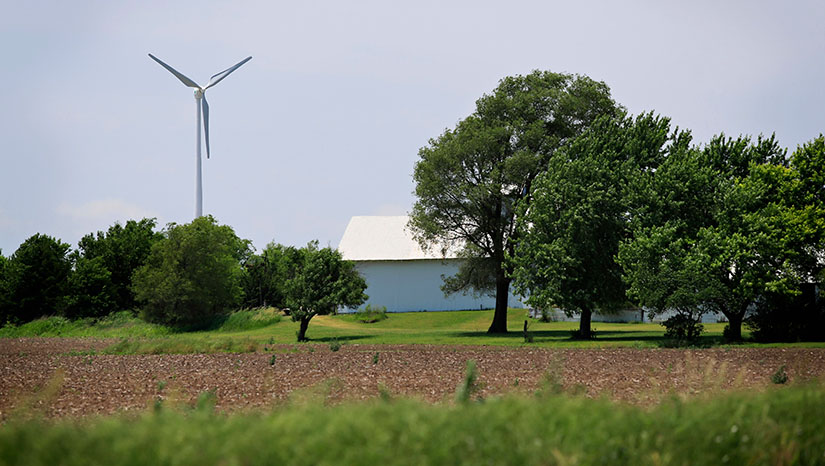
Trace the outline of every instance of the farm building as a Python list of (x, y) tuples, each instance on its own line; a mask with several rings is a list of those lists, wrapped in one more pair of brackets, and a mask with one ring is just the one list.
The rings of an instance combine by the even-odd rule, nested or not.
[[(460, 261), (452, 251), (423, 251), (407, 227), (408, 216), (355, 216), (350, 220), (338, 247), (344, 259), (354, 261), (358, 270), (366, 280), (368, 287), (366, 292), (369, 296), (367, 303), (373, 306), (386, 306), (388, 312), (473, 310), (495, 308), (495, 297), (458, 293), (445, 297), (441, 289), (442, 276), (452, 276), (457, 272)], [(509, 300), (509, 307), (524, 308), (523, 304), (511, 293)]]

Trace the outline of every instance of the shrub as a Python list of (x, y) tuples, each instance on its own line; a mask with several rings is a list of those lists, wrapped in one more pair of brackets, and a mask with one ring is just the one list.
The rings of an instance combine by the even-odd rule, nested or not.
[(249, 253), (249, 242), (237, 237), (231, 227), (219, 225), (211, 216), (197, 218), (189, 224), (181, 225), (171, 224), (164, 233), (164, 237), (153, 245), (146, 263), (134, 273), (133, 288), (136, 298), (142, 304), (141, 317), (150, 322), (182, 328), (208, 327), (218, 317), (226, 314), (238, 305), (242, 296), (240, 280), (242, 274), (241, 263)]
[(340, 350), (341, 346), (341, 343), (336, 339), (330, 340), (329, 347), (332, 352), (336, 352)]
[(679, 342), (684, 342), (695, 343), (699, 338), (705, 327), (700, 323), (699, 318), (695, 318), (691, 313), (680, 313), (667, 319), (662, 324), (666, 329), (664, 337)]
[(825, 326), (825, 300), (817, 295), (816, 285), (807, 284), (800, 287), (800, 294), (796, 296), (789, 296), (776, 293), (767, 293), (760, 299), (755, 308), (745, 321), (746, 326), (751, 330), (751, 335), (756, 341), (765, 342), (825, 341), (825, 335), (822, 331)]
[(226, 316), (221, 317), (217, 319), (215, 329), (224, 332), (234, 332), (239, 331), (252, 330), (266, 327), (280, 322), (282, 318), (280, 314), (277, 310), (270, 308), (265, 309), (243, 310), (234, 312)]
[(373, 307), (369, 304), (364, 308), (358, 310), (355, 314), (355, 320), (362, 323), (373, 323), (378, 322), (384, 320), (388, 318), (385, 306), (379, 306)]
[(789, 378), (785, 370), (785, 365), (782, 365), (776, 372), (771, 375), (771, 379), (772, 383), (777, 384), (785, 384), (789, 379)]

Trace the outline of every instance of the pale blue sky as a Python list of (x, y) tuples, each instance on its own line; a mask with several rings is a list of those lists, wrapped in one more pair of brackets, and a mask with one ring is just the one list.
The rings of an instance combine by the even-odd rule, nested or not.
[(755, 135), (775, 132), (781, 144), (792, 149), (825, 131), (825, 3), (820, 0), (779, 2), (753, 1), (567, 1), (268, 2), (166, 1), (121, 2), (77, 1), (6, 2), (0, 21), (0, 164), (0, 250), (8, 257), (26, 237), (41, 231), (75, 246), (82, 235), (130, 218), (157, 217), (160, 224), (191, 221), (194, 210), (195, 106), (191, 91), (146, 56), (151, 52), (199, 83), (251, 54), (255, 58), (210, 91), (212, 159), (204, 160), (204, 209), (260, 249), (271, 240), (300, 246), (313, 238), (336, 247), (351, 215), (406, 214), (413, 202), (411, 173), (420, 147), (471, 112), (477, 98), (493, 89), (500, 78), (537, 69), (584, 74), (609, 84), (615, 98), (633, 113), (653, 110), (692, 130), (700, 143), (718, 133)]

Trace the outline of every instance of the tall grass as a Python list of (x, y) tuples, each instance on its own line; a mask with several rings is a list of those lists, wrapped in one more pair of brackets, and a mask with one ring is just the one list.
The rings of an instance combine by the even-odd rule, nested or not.
[[(121, 311), (98, 319), (88, 318), (72, 320), (59, 316), (46, 317), (18, 326), (11, 325), (0, 328), (0, 337), (79, 337), (124, 338), (158, 337), (184, 333), (179, 330), (146, 322), (138, 318), (128, 311)], [(220, 317), (209, 323), (208, 330), (223, 333), (251, 331), (277, 324), (283, 318), (278, 310), (270, 308), (241, 310)]]
[(19, 326), (10, 325), (0, 328), (0, 337), (88, 337), (111, 338), (146, 337), (169, 335), (173, 331), (166, 327), (145, 322), (137, 318), (130, 311), (120, 311), (98, 319), (88, 318), (73, 320), (58, 316), (46, 317), (29, 322)]
[(646, 410), (599, 399), (553, 395), (538, 397), (509, 397), (478, 402), (434, 405), (406, 399), (349, 403), (328, 407), (319, 402), (283, 405), (265, 413), (217, 415), (206, 402), (188, 410), (160, 409), (133, 417), (111, 417), (72, 421), (10, 420), (0, 431), (0, 464), (53, 465), (83, 465), (322, 464), (600, 464), (612, 465), (727, 464), (825, 464), (825, 388), (808, 384), (758, 393), (728, 394), (712, 399), (666, 402)]

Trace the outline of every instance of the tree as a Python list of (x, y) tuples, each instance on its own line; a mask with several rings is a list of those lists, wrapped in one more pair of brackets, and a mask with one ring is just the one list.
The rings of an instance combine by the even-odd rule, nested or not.
[(791, 157), (787, 168), (775, 167), (771, 170), (762, 169), (762, 173), (771, 176), (773, 184), (780, 186), (777, 200), (778, 208), (773, 210), (773, 217), (768, 219), (773, 225), (780, 225), (783, 232), (781, 246), (789, 266), (793, 266), (796, 276), (800, 277), (801, 283), (787, 291), (766, 290), (758, 299), (746, 322), (752, 332), (753, 337), (759, 341), (816, 341), (825, 338), (822, 330), (825, 323), (825, 300), (821, 295), (825, 257), (825, 180), (825, 137), (821, 136), (798, 147)]
[(496, 307), (489, 333), (507, 332), (506, 319), (511, 270), (504, 258), (513, 252), (518, 239), (515, 228), (517, 203), (529, 201), (528, 193), (535, 178), (558, 148), (583, 131), (600, 115), (617, 113), (620, 109), (612, 99), (607, 85), (584, 76), (535, 71), (529, 75), (503, 78), (491, 95), (485, 95), (477, 101), (475, 112), (421, 149), (414, 171), (417, 199), (411, 214), (410, 227), (423, 247), (459, 246), (465, 260), (457, 275), (445, 281), (444, 294), (471, 290), (496, 295)]
[(621, 269), (614, 259), (620, 243), (630, 235), (631, 210), (636, 198), (636, 187), (644, 183), (668, 152), (680, 150), (690, 144), (690, 134), (671, 130), (668, 119), (646, 114), (635, 119), (606, 117), (599, 118), (588, 130), (551, 155), (545, 171), (536, 177), (531, 193), (532, 201), (519, 207), (517, 226), (522, 234), (511, 261), (516, 289), (526, 297), (529, 304), (545, 309), (558, 305), (567, 315), (580, 314), (579, 338), (591, 338), (591, 316), (594, 311), (610, 312), (627, 304), (626, 288)]
[(258, 255), (253, 255), (245, 262), (242, 284), (244, 291), (244, 306), (252, 307), (271, 306), (281, 309), (285, 308), (285, 284), (288, 278), (292, 276), (296, 265), (300, 257), (299, 250), (290, 246), (286, 246), (272, 242)]
[(64, 313), (68, 318), (93, 317), (103, 317), (117, 309), (116, 300), (110, 272), (105, 266), (101, 257), (97, 257), (90, 259), (80, 255), (74, 254), (74, 268), (69, 276), (68, 285), (69, 292), (66, 309)]
[(152, 246), (148, 259), (134, 274), (133, 290), (138, 301), (142, 306), (141, 315), (147, 321), (178, 327), (197, 327), (206, 325), (240, 304), (242, 296), (240, 283), (242, 272), (242, 263), (250, 254), (249, 241), (238, 238), (231, 227), (218, 224), (212, 216), (204, 216), (183, 225), (170, 224), (163, 233), (163, 238)]
[(367, 287), (366, 282), (356, 270), (353, 262), (343, 260), (340, 252), (328, 247), (319, 250), (317, 241), (313, 241), (299, 251), (300, 255), (294, 274), (286, 283), (286, 302), (289, 307), (292, 320), (301, 323), (297, 337), (298, 341), (307, 341), (306, 333), (310, 320), (317, 315), (335, 314), (340, 307), (354, 308), (364, 303), (368, 297), (364, 292)]
[(2, 250), (0, 250), (0, 326), (5, 324), (10, 313), (10, 305), (11, 305), (9, 293), (8, 278), (8, 259), (2, 254)]
[(793, 293), (801, 278), (796, 264), (797, 250), (790, 246), (797, 241), (797, 234), (790, 229), (782, 210), (781, 178), (788, 173), (785, 152), (773, 138), (759, 138), (754, 143), (747, 137), (732, 139), (719, 135), (703, 148), (681, 152), (665, 161), (656, 172), (647, 195), (652, 204), (665, 200), (677, 207), (658, 211), (652, 209), (637, 218), (633, 237), (621, 246), (618, 257), (630, 286), (630, 292), (641, 304), (659, 312), (680, 306), (699, 307), (704, 311), (722, 313), (730, 322), (725, 336), (732, 341), (741, 340), (741, 325), (746, 313), (766, 292)]
[(48, 315), (61, 313), (64, 308), (69, 274), (71, 270), (71, 262), (68, 256), (70, 246), (57, 239), (38, 233), (25, 240), (5, 264), (5, 276), (6, 302), (5, 320), (15, 323), (27, 322)]
[[(153, 244), (162, 238), (161, 233), (155, 231), (156, 220), (145, 218), (139, 221), (130, 220), (124, 225), (117, 223), (113, 225), (105, 232), (99, 231), (95, 234), (87, 234), (78, 242), (77, 263), (84, 262), (82, 267), (75, 268), (88, 275), (74, 279), (76, 284), (86, 286), (78, 293), (89, 293), (97, 289), (102, 292), (105, 288), (108, 297), (97, 297), (90, 295), (75, 297), (77, 303), (86, 302), (90, 304), (94, 301), (98, 307), (91, 314), (104, 315), (116, 310), (134, 309), (136, 305), (135, 297), (132, 288), (132, 277), (135, 271), (146, 262)], [(92, 286), (88, 274), (92, 273), (96, 276), (95, 280), (102, 280), (104, 275), (103, 270), (109, 273), (109, 283), (100, 282)], [(94, 265), (84, 261), (94, 261)], [(102, 269), (93, 272), (93, 268)], [(79, 307), (78, 312), (84, 313)]]

